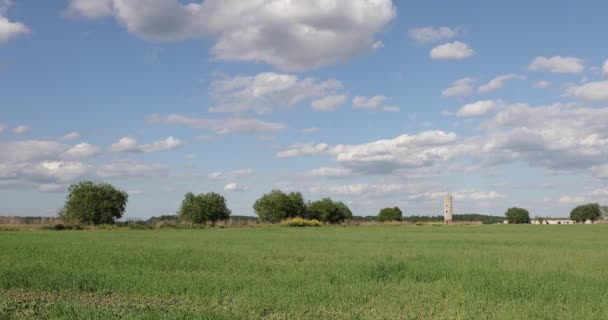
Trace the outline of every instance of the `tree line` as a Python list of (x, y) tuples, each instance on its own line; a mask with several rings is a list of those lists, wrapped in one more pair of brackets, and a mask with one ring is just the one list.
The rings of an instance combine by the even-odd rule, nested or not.
[[(260, 222), (277, 223), (288, 219), (299, 218), (319, 221), (332, 224), (342, 223), (346, 220), (365, 221), (400, 221), (421, 222), (434, 222), (443, 221), (443, 216), (405, 216), (399, 207), (390, 207), (381, 209), (377, 216), (358, 217), (353, 215), (349, 207), (342, 202), (333, 200), (328, 197), (315, 201), (305, 201), (300, 192), (294, 192), (286, 193), (280, 190), (272, 190), (255, 201), (253, 208)], [(128, 194), (110, 184), (84, 181), (70, 186), (64, 206), (59, 211), (57, 215), (65, 221), (90, 225), (111, 224), (123, 217), (128, 201)], [(195, 224), (207, 224), (230, 219), (232, 214), (227, 205), (226, 200), (222, 195), (214, 192), (197, 194), (190, 192), (185, 194), (176, 216), (166, 216), (177, 217)], [(602, 207), (595, 203), (578, 206), (571, 211), (570, 216), (575, 222), (595, 221), (603, 215), (608, 216), (608, 207)], [(505, 215), (510, 224), (530, 223), (530, 215), (528, 210), (515, 207), (508, 209)], [(453, 221), (480, 221), (484, 223), (500, 223), (505, 218), (476, 214), (453, 215)]]

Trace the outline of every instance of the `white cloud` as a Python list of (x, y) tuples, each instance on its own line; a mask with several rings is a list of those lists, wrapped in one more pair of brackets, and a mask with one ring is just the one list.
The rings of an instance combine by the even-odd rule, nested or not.
[(103, 165), (97, 170), (97, 175), (102, 178), (121, 178), (125, 179), (130, 178), (138, 178), (154, 176), (165, 175), (168, 170), (168, 166), (163, 164), (148, 164), (143, 162), (126, 159), (111, 162)]
[(310, 128), (306, 128), (299, 130), (300, 133), (305, 134), (311, 134), (316, 133), (320, 131), (320, 128), (316, 127), (308, 127)]
[(482, 93), (486, 93), (491, 92), (504, 87), (506, 81), (514, 79), (524, 80), (526, 78), (523, 76), (519, 75), (511, 73), (512, 74), (501, 75), (491, 80), (487, 83), (483, 85), (478, 88), (478, 92)]
[(116, 142), (111, 145), (110, 150), (114, 152), (123, 152), (146, 153), (157, 152), (162, 151), (173, 150), (182, 146), (183, 142), (180, 140), (173, 137), (169, 137), (165, 140), (161, 140), (148, 144), (139, 145), (136, 139), (131, 137), (123, 137)]
[(530, 70), (537, 71), (544, 71), (554, 73), (579, 73), (583, 72), (584, 68), (583, 62), (579, 58), (573, 57), (565, 57), (559, 56), (547, 57), (539, 56), (532, 61), (528, 67)]
[(229, 183), (224, 186), (224, 190), (227, 191), (244, 191), (248, 190), (248, 187), (237, 183), (232, 182), (234, 183)]
[(462, 191), (450, 192), (446, 191), (428, 192), (424, 192), (410, 195), (408, 198), (411, 200), (434, 201), (441, 201), (446, 194), (451, 194), (455, 200), (468, 201), (475, 201), (494, 200), (506, 197), (505, 196), (495, 191), (482, 191), (470, 190), (468, 191)]
[(214, 131), (221, 135), (235, 133), (255, 134), (268, 133), (274, 133), (286, 128), (283, 124), (271, 122), (268, 122), (256, 119), (243, 117), (235, 117), (220, 119), (209, 119), (195, 118), (174, 114), (172, 114), (165, 117), (154, 115), (148, 118), (153, 123), (162, 123), (176, 125), (183, 125), (198, 129), (206, 129)]
[(539, 89), (545, 89), (550, 87), (551, 86), (551, 82), (543, 80), (542, 80), (534, 83), (533, 87)]
[(603, 65), (602, 71), (603, 73), (603, 77), (608, 78), (608, 60), (607, 58)]
[(408, 33), (411, 38), (420, 43), (431, 43), (439, 41), (453, 38), (458, 34), (458, 30), (453, 28), (447, 27), (424, 27), (422, 28), (416, 28), (410, 29)]
[(101, 148), (87, 143), (81, 143), (76, 145), (75, 145), (68, 149), (65, 154), (68, 158), (75, 159), (85, 159), (93, 157), (101, 152)]
[(400, 112), (400, 107), (396, 106), (385, 106), (384, 108), (383, 106), (383, 111), (386, 112)]
[(376, 109), (380, 107), (384, 102), (388, 100), (387, 96), (377, 95), (376, 96), (370, 97), (361, 96), (357, 96), (352, 100), (353, 108), (356, 109)]
[(608, 101), (608, 79), (603, 81), (591, 82), (578, 86), (572, 86), (567, 89), (567, 94), (583, 100), (590, 101)]
[(468, 58), (475, 54), (473, 49), (472, 49), (466, 44), (459, 41), (453, 41), (455, 42), (448, 43), (434, 47), (430, 53), (430, 58), (438, 60), (459, 60)]
[(63, 140), (74, 140), (79, 138), (80, 136), (81, 135), (77, 132), (70, 132), (62, 137)]
[(207, 0), (183, 4), (176, 0), (98, 0), (71, 0), (68, 10), (72, 13), (92, 18), (108, 15), (114, 16), (128, 31), (146, 39), (157, 41), (174, 41), (193, 38), (212, 37), (216, 40), (211, 52), (216, 59), (258, 62), (264, 62), (282, 70), (298, 71), (307, 70), (349, 59), (363, 53), (372, 51), (382, 45), (375, 38), (375, 34), (381, 31), (397, 14), (391, 0), (351, 0), (301, 1), (279, 0), (270, 2), (262, 0)]
[(356, 145), (339, 145), (330, 149), (329, 153), (334, 156), (336, 160), (347, 168), (363, 173), (380, 174), (386, 174), (402, 168), (418, 168), (432, 166), (449, 159), (456, 155), (459, 150), (449, 146), (457, 140), (455, 133), (448, 133), (441, 131), (427, 131), (412, 135), (405, 134), (392, 139), (384, 140), (380, 140), (368, 143)]
[(26, 141), (0, 141), (0, 150), (11, 150), (11, 152), (0, 152), (0, 161), (19, 162), (25, 162), (48, 159), (57, 159), (59, 154), (60, 154), (64, 151), (66, 147), (58, 142), (46, 140), (30, 140)]
[(212, 112), (219, 112), (242, 113), (248, 111), (253, 111), (259, 114), (267, 113), (279, 109), (292, 108), (303, 102), (333, 94), (337, 90), (342, 88), (342, 84), (334, 79), (321, 81), (311, 78), (300, 78), (294, 75), (265, 72), (252, 76), (242, 76), (228, 77), (213, 81), (211, 88), (211, 95), (215, 105), (208, 110)]
[(564, 204), (573, 204), (571, 205), (581, 204), (585, 202), (585, 198), (581, 196), (561, 196), (558, 200), (559, 203)]
[(20, 22), (14, 22), (9, 20), (6, 16), (8, 9), (12, 4), (12, 0), (0, 0), (0, 46), (15, 38), (28, 34), (30, 30), (27, 26)]
[(373, 196), (387, 196), (398, 193), (403, 193), (412, 187), (404, 184), (363, 184), (336, 185), (323, 185), (310, 187), (309, 190), (312, 193), (327, 195), (344, 196), (364, 196), (368, 197)]
[(239, 169), (225, 172), (221, 171), (212, 172), (208, 174), (208, 178), (214, 180), (231, 180), (233, 179), (245, 177), (253, 175), (256, 172), (252, 169), (248, 168), (242, 168), (244, 169)]
[(452, 83), (452, 86), (446, 89), (442, 93), (442, 97), (465, 96), (471, 94), (473, 91), (473, 85), (477, 79), (467, 77), (467, 78), (458, 79)]
[(4, 133), (8, 127), (7, 125), (0, 123), (0, 134)]
[(30, 132), (30, 128), (29, 127), (24, 125), (21, 125), (16, 127), (12, 130), (14, 134), (23, 135), (21, 134), (26, 134)]
[(462, 117), (468, 117), (479, 116), (484, 115), (495, 110), (503, 105), (502, 101), (490, 100), (481, 100), (483, 101), (478, 101), (474, 103), (464, 105), (456, 112), (457, 116)]
[(316, 145), (308, 144), (297, 144), (290, 146), (287, 150), (281, 151), (276, 154), (276, 157), (281, 158), (308, 156), (320, 154), (325, 152), (329, 150), (329, 145), (325, 143), (320, 143)]
[(352, 171), (350, 169), (344, 168), (343, 168), (342, 168), (320, 167), (322, 168), (314, 169), (306, 173), (306, 176), (313, 177), (347, 177), (352, 175)]
[(333, 95), (331, 96), (327, 96), (312, 102), (311, 107), (316, 110), (321, 111), (333, 111), (339, 108), (345, 103), (347, 99), (347, 95)]

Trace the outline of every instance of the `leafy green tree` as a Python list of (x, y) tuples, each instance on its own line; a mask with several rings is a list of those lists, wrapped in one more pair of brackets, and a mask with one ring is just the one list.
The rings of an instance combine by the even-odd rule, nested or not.
[(602, 211), (598, 203), (591, 203), (584, 205), (580, 205), (573, 209), (570, 214), (570, 218), (578, 223), (583, 223), (588, 220), (594, 221), (601, 217)]
[(352, 213), (348, 207), (344, 203), (340, 202), (335, 202), (330, 198), (323, 198), (323, 199), (309, 203), (307, 207), (306, 218), (319, 220), (323, 222), (334, 223), (338, 223), (342, 222), (347, 219), (352, 219)]
[(535, 220), (537, 220), (539, 224), (543, 224), (545, 220), (543, 217), (536, 217)]
[(69, 192), (64, 207), (60, 210), (59, 215), (64, 220), (73, 222), (98, 225), (101, 224), (113, 224), (115, 220), (123, 217), (126, 207), (129, 195), (125, 192), (116, 188), (110, 184), (104, 183), (97, 183), (89, 181), (84, 181), (69, 186)]
[(404, 218), (403, 217), (402, 211), (397, 207), (393, 207), (395, 208), (382, 208), (378, 215), (378, 220), (382, 222), (389, 221), (400, 221)]
[(190, 192), (185, 195), (178, 213), (183, 219), (190, 221), (196, 224), (206, 224), (208, 220), (214, 223), (220, 220), (229, 220), (231, 212), (227, 207), (225, 199), (222, 195), (213, 192), (196, 195)]
[(526, 224), (530, 222), (530, 218), (528, 210), (521, 208), (514, 207), (509, 209), (508, 209), (504, 216), (506, 216), (509, 223), (510, 224)]
[(273, 190), (269, 193), (264, 195), (255, 202), (253, 207), (260, 220), (263, 221), (275, 223), (285, 219), (292, 218), (300, 216), (301, 218), (305, 213), (306, 209), (306, 205), (301, 193), (297, 192), (294, 192), (287, 194), (280, 190)]
[(600, 209), (602, 213), (602, 215), (604, 219), (608, 219), (608, 206), (601, 206)]

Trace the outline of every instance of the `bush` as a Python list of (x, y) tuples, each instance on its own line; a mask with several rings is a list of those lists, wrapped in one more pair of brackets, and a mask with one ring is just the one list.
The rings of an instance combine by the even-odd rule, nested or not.
[(231, 211), (227, 208), (225, 198), (219, 194), (215, 193), (210, 193), (195, 195), (190, 192), (185, 195), (184, 201), (183, 199), (179, 212), (180, 217), (195, 224), (206, 224), (207, 221), (214, 223), (219, 220), (226, 220), (230, 218)]
[(306, 205), (300, 192), (294, 192), (287, 194), (280, 190), (273, 190), (269, 193), (264, 195), (256, 201), (253, 207), (256, 213), (261, 221), (275, 223), (285, 219), (301, 216), (305, 213)]
[(121, 218), (125, 211), (128, 199), (128, 194), (120, 190), (109, 184), (103, 183), (96, 183), (89, 181), (85, 181), (70, 186), (68, 195), (64, 206), (59, 213), (59, 217), (66, 221), (95, 225), (104, 224), (114, 224), (116, 219)]
[(422, 222), (416, 222), (415, 225), (418, 226), (424, 226), (424, 223)]
[(322, 198), (324, 199), (310, 203), (309, 203), (306, 209), (306, 213), (305, 218), (309, 219), (313, 219), (321, 221), (325, 223), (339, 223), (348, 220), (352, 219), (352, 213), (348, 207), (344, 203), (340, 202), (335, 202), (330, 198)]
[(397, 207), (393, 207), (395, 208), (385, 208), (380, 211), (378, 215), (378, 219), (380, 222), (391, 221), (401, 221), (403, 217), (402, 211)]
[(530, 216), (528, 210), (522, 208), (512, 207), (514, 208), (509, 208), (505, 214), (510, 225), (511, 224), (526, 224), (530, 222)]
[(299, 218), (291, 218), (293, 219), (286, 220), (281, 223), (282, 226), (291, 227), (319, 227), (323, 224), (319, 221), (314, 219), (310, 220)]

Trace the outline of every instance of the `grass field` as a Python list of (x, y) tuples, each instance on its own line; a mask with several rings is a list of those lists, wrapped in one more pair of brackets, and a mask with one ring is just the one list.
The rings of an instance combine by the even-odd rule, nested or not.
[(498, 225), (494, 226), (411, 227), (378, 227), (266, 228), (140, 231), (52, 231), (0, 232), (0, 319), (24, 318), (217, 319), (607, 319), (608, 312), (608, 225), (531, 226)]

